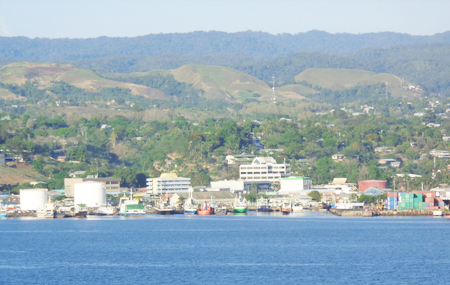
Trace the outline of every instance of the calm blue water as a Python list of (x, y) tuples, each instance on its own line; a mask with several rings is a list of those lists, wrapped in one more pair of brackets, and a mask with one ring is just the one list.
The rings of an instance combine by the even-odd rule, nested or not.
[(259, 213), (242, 216), (212, 216), (208, 217), (175, 215), (169, 216), (148, 215), (142, 218), (103, 217), (99, 218), (42, 220), (29, 218), (0, 220), (0, 284), (222, 284), (321, 284), (325, 283), (348, 284), (448, 284), (450, 280), (450, 263), (447, 252), (450, 245), (450, 219), (427, 217), (397, 217), (351, 218), (309, 214), (288, 216)]

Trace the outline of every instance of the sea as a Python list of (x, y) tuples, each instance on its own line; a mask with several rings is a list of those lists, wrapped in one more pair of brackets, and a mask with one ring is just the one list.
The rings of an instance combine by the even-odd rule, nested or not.
[(339, 217), (327, 214), (303, 213), (289, 215), (250, 212), (244, 215), (208, 216), (190, 216), (178, 215), (168, 216), (148, 215), (137, 218), (88, 216), (84, 219), (67, 218), (63, 219), (13, 218), (0, 220), (0, 284), (450, 284), (450, 261), (447, 251), (450, 247), (450, 219), (443, 217)]

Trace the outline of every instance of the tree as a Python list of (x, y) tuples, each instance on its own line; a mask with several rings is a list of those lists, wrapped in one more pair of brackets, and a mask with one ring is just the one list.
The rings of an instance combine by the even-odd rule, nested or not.
[(37, 159), (35, 159), (32, 163), (32, 167), (36, 172), (41, 173), (42, 173), (44, 166), (44, 161), (41, 155), (39, 155)]
[(319, 191), (315, 190), (312, 191), (307, 194), (314, 200), (320, 202), (322, 198), (322, 197)]

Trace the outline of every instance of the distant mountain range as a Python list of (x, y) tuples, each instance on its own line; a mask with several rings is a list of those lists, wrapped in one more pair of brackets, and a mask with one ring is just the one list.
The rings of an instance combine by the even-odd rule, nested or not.
[(436, 43), (450, 44), (450, 32), (441, 33), (430, 36), (415, 36), (390, 32), (359, 34), (351, 34), (343, 33), (335, 34), (319, 31), (311, 31), (306, 33), (273, 35), (268, 33), (246, 31), (248, 32), (229, 33), (213, 31), (209, 32), (200, 32), (165, 34), (152, 34), (144, 36), (125, 38), (127, 37), (116, 38), (104, 37), (85, 39), (56, 39), (16, 37), (0, 37), (0, 57), (26, 61), (65, 61), (74, 61), (112, 56), (156, 56), (165, 54), (182, 55), (194, 55), (201, 56), (221, 54), (239, 54), (256, 57), (271, 58), (286, 56), (303, 51), (311, 51), (323, 53), (343, 55), (351, 53), (364, 48), (387, 48), (402, 45), (410, 45)]

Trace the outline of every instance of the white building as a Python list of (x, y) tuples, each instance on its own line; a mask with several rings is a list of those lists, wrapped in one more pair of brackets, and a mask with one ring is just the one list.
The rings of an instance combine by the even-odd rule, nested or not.
[(250, 165), (241, 165), (239, 169), (240, 179), (246, 181), (266, 181), (277, 182), (280, 178), (289, 177), (291, 172), (289, 164), (279, 164), (271, 157), (256, 157)]
[(430, 155), (440, 158), (450, 158), (450, 152), (446, 150), (432, 150), (431, 152), (430, 150)]
[(310, 177), (301, 177), (292, 176), (288, 177), (279, 179), (280, 183), (280, 190), (277, 192), (280, 194), (286, 194), (295, 193), (302, 190), (307, 190), (312, 188), (312, 181)]
[(164, 193), (168, 191), (174, 192), (181, 191), (188, 191), (191, 186), (190, 178), (185, 178), (179, 177), (174, 173), (162, 173), (159, 178), (147, 178), (147, 188), (150, 190), (147, 192), (152, 192), (153, 194), (157, 194)]

